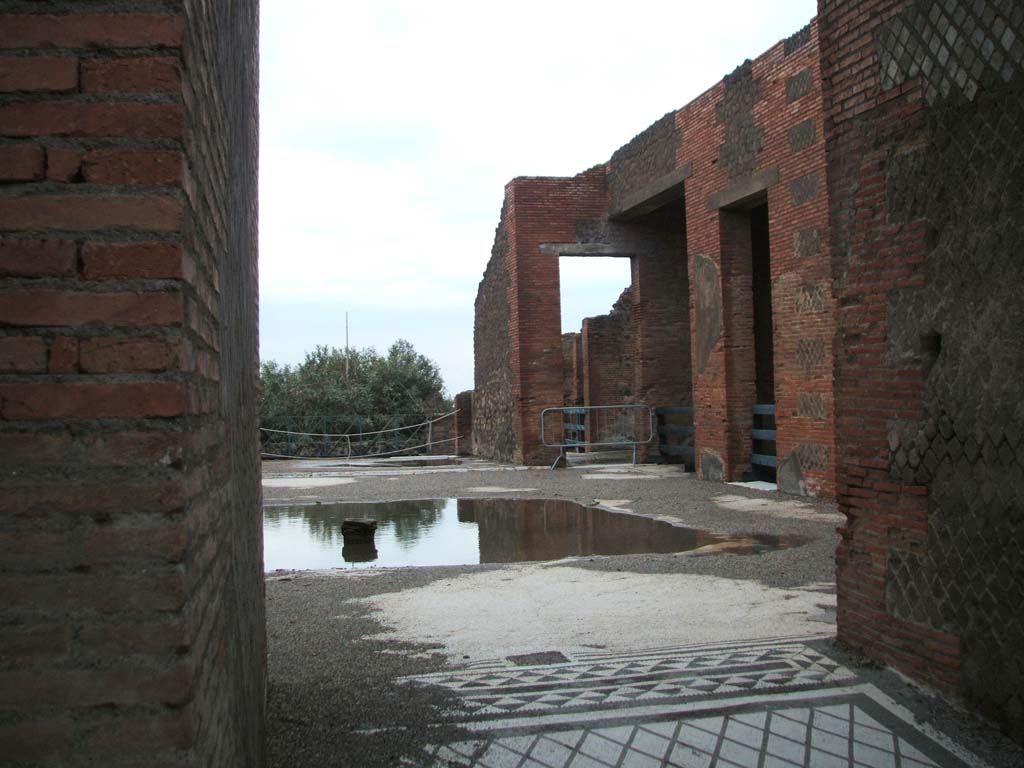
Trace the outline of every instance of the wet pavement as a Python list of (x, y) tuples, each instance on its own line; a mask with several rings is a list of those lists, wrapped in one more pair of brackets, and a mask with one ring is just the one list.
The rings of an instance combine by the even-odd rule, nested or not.
[(890, 672), (862, 663), (834, 645), (834, 551), (841, 519), (827, 502), (794, 499), (763, 490), (700, 482), (672, 467), (593, 467), (557, 471), (500, 467), (482, 462), (428, 466), (337, 466), (337, 462), (275, 462), (264, 465), (265, 501), (275, 509), (302, 504), (455, 498), (558, 499), (724, 536), (782, 536), (801, 545), (741, 555), (711, 546), (684, 552), (582, 555), (550, 562), (283, 572), (267, 575), (269, 658), (269, 749), (273, 766), (732, 766), (1024, 766), (1024, 753), (985, 725)]
[[(681, 552), (699, 550), (704, 554), (724, 552), (755, 555), (774, 549), (799, 546), (803, 539), (764, 534), (716, 534), (596, 504), (588, 506), (565, 500), (490, 498), (352, 502), (268, 506), (264, 513), (264, 561), (266, 570), (357, 567), (436, 566), (556, 560), (569, 557)], [(374, 537), (344, 536), (343, 523), (352, 519), (371, 520), (377, 525)]]

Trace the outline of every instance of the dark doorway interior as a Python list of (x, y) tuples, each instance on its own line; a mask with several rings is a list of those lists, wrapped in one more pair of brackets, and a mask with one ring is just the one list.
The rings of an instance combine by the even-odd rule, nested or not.
[(750, 211), (751, 237), (753, 313), (757, 403), (768, 404), (775, 402), (774, 383), (772, 303), (771, 290), (771, 270), (767, 205), (760, 205)]
[(756, 401), (752, 439), (752, 473), (756, 479), (775, 481), (776, 470), (773, 463), (756, 461), (756, 457), (775, 457), (775, 405), (771, 268), (768, 215), (768, 204), (760, 204), (749, 210), (752, 277), (753, 334), (754, 346)]

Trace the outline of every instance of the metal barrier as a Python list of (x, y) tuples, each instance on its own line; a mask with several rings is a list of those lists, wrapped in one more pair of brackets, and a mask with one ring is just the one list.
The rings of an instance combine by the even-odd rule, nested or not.
[[(641, 404), (620, 404), (616, 405), (580, 407), (557, 407), (544, 409), (540, 416), (540, 435), (542, 444), (546, 447), (560, 449), (560, 455), (551, 468), (566, 464), (566, 449), (584, 450), (599, 447), (632, 448), (632, 462), (636, 464), (638, 446), (650, 443), (654, 436), (654, 412), (649, 406)], [(549, 442), (545, 424), (549, 414), (559, 414), (558, 424), (559, 442)]]

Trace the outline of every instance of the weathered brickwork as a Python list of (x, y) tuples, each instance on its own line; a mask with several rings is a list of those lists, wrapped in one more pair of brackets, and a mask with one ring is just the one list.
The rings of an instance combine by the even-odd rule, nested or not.
[[(515, 448), (503, 454), (538, 463), (549, 454), (538, 450), (535, 423), (542, 407), (568, 402), (573, 386), (559, 332), (557, 262), (559, 256), (614, 256), (631, 259), (632, 342), (628, 350), (618, 346), (618, 374), (632, 366), (631, 399), (654, 407), (693, 405), (702, 477), (738, 479), (750, 471), (752, 408), (756, 401), (755, 378), (751, 205), (766, 205), (771, 268), (768, 277), (774, 344), (773, 376), (780, 461), (789, 461), (787, 492), (831, 495), (834, 491), (834, 434), (831, 365), (833, 328), (829, 262), (821, 243), (828, 235), (827, 197), (824, 191), (825, 161), (816, 27), (813, 23), (755, 60), (744, 63), (715, 87), (682, 109), (663, 117), (614, 154), (608, 163), (573, 179), (521, 179), (508, 185), (504, 218), (509, 231), (508, 325), (478, 324), (478, 339), (490, 349), (502, 334), (512, 339), (514, 361), (507, 365), (513, 390)], [(814, 396), (813, 416), (798, 410), (800, 396)], [(493, 436), (478, 443), (484, 455), (497, 455)], [(495, 368), (477, 371), (478, 386)], [(492, 290), (486, 277), (478, 302)], [(769, 359), (762, 338), (761, 369)], [(607, 354), (590, 343), (595, 358)], [(499, 390), (484, 384), (488, 397)], [(584, 353), (583, 369), (593, 368)]]
[(754, 112), (755, 105), (763, 99), (761, 80), (753, 78), (753, 64), (748, 60), (723, 80), (723, 94), (716, 107), (716, 122), (725, 127), (725, 142), (719, 146), (718, 161), (728, 169), (730, 178), (749, 175), (756, 170), (758, 153), (763, 150), (763, 128), (755, 123)]
[(807, 44), (811, 43), (812, 37), (811, 25), (808, 24), (783, 41), (784, 50), (784, 54), (788, 56), (794, 53)]
[[(825, 155), (816, 22), (803, 31), (776, 46), (676, 113), (685, 139), (679, 149), (677, 163), (691, 165), (694, 173), (686, 182), (686, 228), (692, 291), (693, 391), (699, 475), (708, 479), (739, 479), (750, 470), (752, 407), (756, 400), (753, 337), (750, 207), (767, 205), (770, 259), (774, 382), (780, 487), (791, 493), (834, 494), (834, 461), (799, 468), (798, 445), (821, 445), (834, 458), (834, 435), (831, 357), (833, 300), (829, 289), (809, 301), (803, 287), (830, 285), (829, 262), (820, 242), (828, 236), (828, 200), (824, 191)], [(746, 158), (723, 169), (722, 153), (736, 135), (760, 136), (759, 141), (747, 140), (745, 153), (725, 152)], [(822, 363), (810, 370), (798, 360), (797, 351), (810, 343), (822, 349)], [(813, 395), (821, 404), (824, 418), (810, 418), (799, 413), (800, 396)], [(723, 108), (741, 82), (753, 111)], [(727, 114), (739, 127), (720, 127)], [(815, 189), (802, 179), (817, 178)]]
[(582, 328), (582, 358), (584, 362), (583, 379), (584, 404), (589, 406), (610, 405), (634, 402), (634, 355), (635, 311), (630, 288), (618, 298), (610, 314), (583, 319)]
[(544, 408), (561, 404), (564, 394), (564, 369), (560, 326), (559, 249), (551, 244), (576, 244), (577, 232), (590, 232), (609, 204), (604, 166), (570, 178), (518, 178), (507, 184), (501, 222), (490, 263), (477, 295), (475, 338), (475, 387), (474, 441), (478, 455), (530, 464), (550, 464), (559, 452), (542, 447), (540, 436), (540, 414)]
[(562, 335), (563, 367), (563, 397), (562, 406), (581, 406), (584, 402), (584, 371), (582, 333), (571, 332)]
[(459, 427), (456, 415), (434, 415), (428, 434), (430, 445), (427, 451), (430, 455), (441, 456), (448, 456), (456, 454), (458, 438), (457, 431)]
[(675, 152), (680, 141), (679, 130), (673, 113), (669, 113), (614, 153), (608, 164), (607, 180), (610, 196), (610, 204), (613, 209), (621, 208), (636, 200), (638, 194), (642, 195), (650, 185), (675, 170)]
[(256, 295), (256, 4), (188, 1), (180, 3), (7, 3), (0, 18), (0, 468), (0, 762), (18, 765), (262, 765), (265, 668), (259, 466), (255, 399), (257, 380)]
[(460, 456), (472, 455), (473, 451), (472, 437), (473, 425), (473, 392), (472, 390), (457, 393), (454, 404), (456, 409), (454, 435), (456, 439), (454, 453)]
[(517, 445), (514, 420), (512, 349), (509, 333), (512, 296), (510, 292), (509, 268), (510, 249), (507, 220), (509, 203), (506, 199), (489, 262), (479, 288), (475, 304), (474, 345), (474, 386), (473, 453), (488, 458), (503, 461), (513, 461)]
[(835, 357), (840, 507), (848, 517), (838, 555), (839, 638), (878, 659), (959, 695), (997, 720), (1018, 740), (1024, 740), (1024, 670), (1019, 661), (1024, 638), (1021, 610), (1024, 485), (1024, 413), (1021, 396), (1024, 269), (1020, 257), (1024, 236), (1024, 7), (1012, 2), (906, 2), (899, 0), (849, 3), (821, 2), (822, 56), (827, 93), (828, 189), (831, 202), (833, 283), (836, 288), (839, 349)]
[(692, 402), (690, 295), (686, 253), (685, 209), (680, 199), (646, 216), (633, 220), (626, 228), (635, 243), (632, 264), (632, 296), (636, 334), (633, 353), (635, 358), (634, 399), (652, 407), (669, 406), (690, 406)]

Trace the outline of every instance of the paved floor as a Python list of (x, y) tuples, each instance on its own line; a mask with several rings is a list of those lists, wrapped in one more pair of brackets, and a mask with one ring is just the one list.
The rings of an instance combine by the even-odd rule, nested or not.
[(599, 768), (675, 766), (679, 768), (782, 768), (860, 766), (875, 768), (938, 768), (985, 764), (934, 730), (914, 725), (911, 714), (868, 682), (802, 639), (660, 649), (624, 655), (595, 654), (554, 664), (519, 666), (503, 659), (459, 671), (412, 678), (415, 684), (440, 686), (459, 693), (464, 707), (464, 726), (479, 737), (430, 748), (407, 764), (476, 768)]
[[(269, 656), (268, 737), (271, 766), (426, 766), (452, 768), (634, 766), (788, 768), (1024, 766), (1024, 752), (986, 724), (886, 670), (865, 664), (834, 644), (834, 552), (842, 519), (829, 503), (729, 485), (703, 483), (672, 468), (627, 467), (556, 471), (503, 467), (482, 462), (434, 467), (362, 466), (329, 462), (275, 462), (264, 467), (266, 504), (499, 496), (566, 499), (614, 507), (715, 532), (768, 533), (794, 537), (801, 545), (753, 556), (690, 553), (582, 558), (558, 563), (274, 573), (266, 580)], [(714, 601), (725, 594), (755, 601), (733, 620)], [(483, 610), (491, 604), (472, 601), (501, 593), (506, 615)], [(607, 621), (593, 621), (595, 613), (614, 615)], [(691, 600), (685, 615), (670, 613)]]

